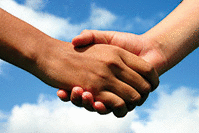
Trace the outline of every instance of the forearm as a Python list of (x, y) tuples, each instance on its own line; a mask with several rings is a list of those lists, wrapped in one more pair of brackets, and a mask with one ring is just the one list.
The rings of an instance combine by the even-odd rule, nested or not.
[(199, 46), (199, 1), (197, 0), (184, 0), (178, 7), (163, 20), (157, 25), (146, 33), (145, 32), (145, 37), (149, 38), (158, 44), (158, 47), (164, 55), (166, 59), (166, 63), (162, 63), (161, 70), (163, 70), (159, 73), (161, 74), (170, 69), (184, 58), (195, 49)]
[(43, 46), (40, 44), (45, 44), (47, 39), (49, 38), (49, 37), (40, 31), (23, 21), (13, 16), (5, 11), (1, 9), (0, 10), (0, 58), (10, 63), (28, 71), (32, 71), (31, 70), (35, 64), (39, 55), (41, 52)]

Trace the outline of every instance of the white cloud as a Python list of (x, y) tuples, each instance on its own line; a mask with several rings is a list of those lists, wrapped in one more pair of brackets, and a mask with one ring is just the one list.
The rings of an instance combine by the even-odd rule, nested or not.
[[(89, 112), (84, 109), (80, 108), (74, 106), (69, 103), (62, 103), (59, 99), (55, 99), (49, 96), (43, 95), (40, 96), (36, 104), (25, 103), (20, 106), (16, 106), (13, 108), (9, 117), (6, 117), (7, 121), (1, 124), (0, 125), (6, 133), (28, 133), (32, 132), (47, 133), (53, 133), (57, 132), (62, 133), (94, 133), (92, 132), (101, 133), (119, 133), (123, 132), (146, 133), (187, 133), (197, 133), (199, 129), (198, 125), (199, 123), (199, 96), (194, 94), (193, 90), (183, 87), (182, 87), (169, 94), (164, 91), (162, 91), (165, 88), (158, 88), (162, 90), (157, 93), (158, 99), (152, 102), (156, 102), (152, 108), (148, 108), (143, 110), (149, 114), (147, 121), (143, 121), (139, 116), (136, 110), (130, 113), (125, 117), (121, 119), (116, 118), (111, 114), (103, 116), (98, 114), (94, 112), (93, 113)], [(0, 116), (4, 116), (2, 112)]]
[(21, 5), (17, 3), (13, 0), (8, 0), (4, 1), (0, 1), (0, 7), (19, 18), (23, 20), (37, 28), (47, 34), (55, 38), (62, 39), (69, 41), (80, 33), (82, 30), (87, 29), (93, 29), (106, 28), (110, 27), (117, 17), (107, 10), (99, 8), (94, 5), (92, 5), (91, 11), (91, 15), (86, 22), (78, 24), (71, 24), (70, 22), (70, 18), (62, 18), (52, 15), (54, 14), (45, 13), (41, 11), (36, 11), (35, 8), (39, 5), (45, 5), (42, 0), (35, 0), (37, 1), (31, 0), (27, 0), (25, 5)]
[(117, 16), (113, 14), (107, 10), (106, 9), (98, 8), (94, 3), (92, 6), (92, 13), (90, 19), (90, 24), (92, 29), (99, 29), (108, 28), (112, 27), (114, 22), (117, 20)]
[(65, 104), (57, 99), (53, 99), (49, 100), (46, 96), (42, 95), (39, 99), (37, 104), (30, 104), (26, 103), (21, 106), (15, 106), (12, 111), (10, 118), (8, 119), (7, 128), (7, 133), (28, 133), (32, 132), (47, 133), (57, 133), (55, 132), (64, 133), (94, 133), (92, 132), (99, 133), (108, 133), (112, 132), (116, 133), (120, 133), (129, 129), (130, 129), (131, 120), (136, 117), (135, 113), (131, 113), (131, 116), (121, 119), (117, 119), (111, 114), (104, 116), (94, 113), (89, 112), (84, 109), (79, 108), (71, 106), (69, 103)]
[(171, 94), (168, 94), (164, 92), (163, 91), (159, 92), (159, 98), (157, 102), (154, 106), (154, 108), (146, 110), (149, 114), (149, 121), (144, 123), (141, 121), (134, 121), (131, 126), (132, 129), (137, 133), (146, 133), (144, 132), (151, 133), (198, 133), (199, 129), (198, 124), (199, 126), (199, 96), (194, 96), (194, 92), (190, 89), (184, 87), (180, 87), (182, 88), (178, 89)]
[(36, 11), (33, 9), (25, 5), (21, 5), (12, 0), (8, 0), (6, 1), (0, 1), (0, 7), (19, 18), (23, 20), (42, 31), (43, 32), (55, 38), (68, 40), (68, 41), (72, 39), (74, 37), (79, 34), (79, 33), (84, 27), (80, 26), (83, 24), (77, 25), (70, 24), (69, 19), (65, 18), (61, 18), (53, 15), (51, 14), (45, 13), (41, 11)]
[(7, 123), (8, 122), (4, 122), (9, 118), (9, 115), (6, 115), (4, 112), (0, 111), (0, 133), (4, 133), (7, 129), (6, 125)]
[(36, 10), (40, 10), (45, 7), (45, 6), (48, 1), (49, 0), (26, 0), (25, 2), (25, 6), (29, 7)]
[[(5, 70), (6, 70), (10, 67), (8, 67), (8, 63), (0, 59), (0, 75), (4, 77), (6, 73)], [(1, 76), (1, 78), (2, 78), (2, 77)]]
[(146, 30), (155, 25), (156, 21), (155, 23), (155, 20), (150, 18), (151, 19), (145, 19), (138, 16), (133, 19), (134, 24), (136, 27), (137, 28), (142, 30), (145, 29)]
[(40, 6), (44, 7), (46, 4), (48, 0), (26, 0), (25, 4), (23, 5), (19, 4), (13, 0), (2, 0), (4, 1), (0, 1), (0, 7), (19, 18), (27, 22), (45, 33), (55, 38), (59, 39), (63, 39), (69, 41), (74, 37), (79, 34), (82, 30), (87, 29), (99, 29), (120, 30), (131, 31), (137, 32), (142, 31), (142, 32), (149, 28), (155, 24), (156, 20), (155, 18), (160, 17), (159, 13), (156, 17), (155, 17), (147, 19), (142, 18), (138, 16), (130, 20), (126, 20), (122, 17), (116, 15), (105, 9), (101, 8), (98, 7), (94, 4), (91, 5), (91, 16), (85, 22), (77, 24), (74, 24), (70, 23), (70, 18), (63, 18), (55, 16), (55, 15), (44, 12), (35, 9), (41, 8)]
[(0, 120), (3, 120), (7, 118), (7, 117), (4, 113), (0, 111)]
[(1, 75), (3, 71), (2, 70), (2, 66), (4, 63), (4, 61), (0, 59), (0, 73)]

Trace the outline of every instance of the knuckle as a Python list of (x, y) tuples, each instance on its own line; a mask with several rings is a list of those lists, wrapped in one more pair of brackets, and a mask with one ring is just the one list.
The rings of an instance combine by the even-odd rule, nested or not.
[(151, 88), (151, 92), (153, 92), (159, 85), (160, 81), (158, 80)]
[(113, 111), (114, 115), (118, 118), (121, 118), (125, 116), (128, 112), (126, 111)]
[(114, 106), (113, 112), (116, 117), (121, 118), (119, 117), (124, 117), (127, 113), (128, 110), (127, 110), (125, 102), (123, 101), (124, 102), (120, 102)]
[(103, 58), (104, 62), (108, 64), (119, 64), (117, 62), (119, 61), (120, 57), (120, 52), (118, 51), (120, 51), (118, 47), (109, 45), (107, 45), (103, 47), (106, 48), (103, 52), (104, 54), (102, 55), (106, 58)]
[(149, 83), (145, 83), (142, 88), (142, 93), (147, 94), (145, 93), (149, 93), (152, 89), (151, 85)]
[(143, 71), (147, 74), (150, 74), (155, 72), (155, 68), (150, 64), (148, 63), (145, 68), (145, 71)]
[(120, 54), (121, 50), (119, 47), (113, 46), (112, 45), (112, 50), (113, 52), (118, 54), (119, 52)]
[(141, 100), (141, 96), (142, 95), (138, 94), (136, 95), (131, 99), (131, 103), (137, 103)]
[(102, 65), (98, 65), (101, 67), (98, 67), (97, 71), (96, 71), (91, 74), (92, 76), (91, 77), (94, 82), (95, 83), (100, 82), (102, 84), (104, 81), (104, 79), (108, 79), (113, 76), (111, 75), (109, 70), (105, 64), (100, 64)]
[(116, 60), (118, 59), (112, 59), (114, 58), (106, 60), (106, 64), (108, 67), (117, 66), (118, 66), (118, 62)]
[(102, 72), (99, 73), (99, 72), (92, 75), (89, 79), (90, 80), (85, 82), (87, 82), (86, 89), (86, 90), (90, 92), (94, 95), (98, 95), (100, 91), (105, 90), (106, 88), (109, 84), (110, 83), (106, 81), (109, 81), (109, 77), (111, 77), (109, 75), (102, 71)]
[(114, 55), (112, 55), (105, 59), (105, 61), (104, 61), (107, 66), (110, 67), (119, 67), (121, 62), (120, 58), (119, 57), (119, 56), (112, 54)]
[(117, 65), (118, 64), (117, 60), (118, 60), (116, 56), (112, 55), (110, 56), (108, 56), (108, 57), (104, 59), (104, 63), (108, 66), (110, 66)]
[(150, 94), (143, 94), (141, 99), (139, 103), (136, 105), (140, 106), (145, 102), (149, 95)]
[(81, 34), (88, 32), (90, 31), (86, 29), (82, 31)]
[(128, 111), (132, 111), (134, 108), (135, 110), (136, 104), (128, 103), (127, 105)]
[[(159, 77), (157, 72), (154, 66), (153, 68), (153, 65), (149, 64), (148, 64), (145, 66), (143, 73), (144, 71), (145, 75), (144, 73), (145, 76), (151, 84), (145, 84), (144, 88), (146, 88), (146, 92), (149, 88), (151, 92), (152, 91), (154, 90), (158, 87), (160, 80), (159, 82)], [(152, 77), (154, 78), (151, 78)]]
[[(105, 80), (109, 79), (112, 75), (111, 75), (106, 71), (99, 71), (98, 74), (98, 78), (99, 78), (101, 82), (105, 79)], [(99, 80), (98, 81), (99, 83)]]
[(116, 110), (119, 109), (124, 108), (126, 105), (124, 101), (122, 101), (118, 102), (118, 103), (114, 105), (114, 107)]
[(121, 52), (121, 48), (118, 47), (113, 45), (110, 45), (106, 46), (110, 53), (111, 52), (115, 54), (117, 53), (117, 54)]

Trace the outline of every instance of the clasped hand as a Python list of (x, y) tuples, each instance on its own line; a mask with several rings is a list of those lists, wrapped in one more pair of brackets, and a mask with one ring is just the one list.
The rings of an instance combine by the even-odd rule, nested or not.
[[(152, 65), (145, 61), (141, 58), (136, 55), (141, 52), (142, 46), (139, 41), (135, 40), (139, 44), (134, 44), (135, 48), (131, 46), (127, 43), (131, 41), (125, 41), (124, 33), (118, 38), (115, 34), (115, 32), (89, 31), (85, 31), (80, 35), (73, 39), (72, 43), (76, 48), (77, 52), (80, 52), (85, 59), (80, 60), (87, 65), (83, 66), (81, 65), (83, 71), (85, 68), (84, 75), (78, 75), (78, 78), (84, 79), (89, 87), (82, 84), (74, 84), (80, 87), (74, 87), (71, 94), (65, 90), (58, 90), (57, 95), (64, 101), (68, 101), (70, 96), (70, 100), (77, 106), (81, 106), (85, 107), (88, 111), (96, 111), (101, 114), (106, 114), (113, 111), (114, 115), (118, 117), (122, 117), (126, 115), (127, 112), (133, 110), (137, 106), (142, 105), (147, 98), (150, 92), (154, 90), (158, 86), (159, 82), (158, 75), (156, 71)], [(88, 64), (90, 64), (89, 69), (92, 70), (91, 73), (87, 73), (86, 69), (88, 68)], [(116, 46), (104, 45), (104, 44), (118, 45), (125, 49), (122, 49)], [(91, 61), (95, 58), (99, 61), (97, 62)], [(80, 67), (80, 64), (76, 63), (75, 67)], [(133, 54), (125, 50), (126, 49), (134, 53)], [(89, 53), (88, 55), (85, 53)], [(85, 47), (78, 47), (83, 46)]]

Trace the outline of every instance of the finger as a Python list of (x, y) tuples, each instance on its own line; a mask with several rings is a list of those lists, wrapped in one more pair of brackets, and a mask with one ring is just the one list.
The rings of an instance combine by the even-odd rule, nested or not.
[(61, 100), (65, 102), (70, 101), (70, 93), (72, 93), (65, 90), (61, 90), (61, 89), (57, 91), (57, 95)]
[(93, 33), (88, 31), (88, 32), (85, 31), (83, 32), (79, 35), (72, 39), (72, 43), (75, 47), (84, 46), (90, 44), (92, 44), (94, 39)]
[(140, 101), (137, 105), (137, 106), (141, 106), (146, 100), (148, 98), (149, 94), (146, 94), (142, 95), (142, 97)]
[(140, 106), (145, 102), (149, 95), (150, 94), (144, 94), (143, 96), (142, 94), (140, 101), (136, 103), (132, 103), (126, 102), (126, 105), (128, 109), (128, 111), (132, 111), (136, 106)]
[(101, 92), (100, 92), (98, 96), (95, 97), (96, 100), (102, 102), (108, 109), (109, 107), (111, 111), (112, 109), (114, 114), (116, 117), (123, 117), (127, 114), (128, 110), (124, 101), (124, 100), (119, 97), (111, 92), (105, 91)]
[[(141, 96), (136, 89), (135, 89), (131, 86), (118, 79), (117, 80), (116, 78), (117, 82), (113, 82), (114, 84), (115, 85), (111, 85), (114, 87), (106, 88), (106, 89), (113, 93), (125, 101), (125, 103), (129, 103), (127, 104), (135, 107), (140, 101), (141, 97)], [(131, 78), (133, 78), (132, 76)]]
[(111, 110), (106, 108), (106, 107), (102, 102), (98, 101), (96, 101), (95, 103), (94, 101), (93, 107), (98, 113), (104, 115), (102, 114), (107, 114), (111, 112)]
[[(93, 95), (89, 92), (83, 92), (83, 89), (80, 87), (75, 87), (72, 89), (72, 93), (71, 96), (72, 98), (73, 96), (72, 101), (76, 106), (85, 107), (87, 110), (92, 111), (96, 110), (98, 113), (102, 114), (106, 114), (110, 113), (110, 110), (106, 109), (105, 105), (103, 103), (99, 102), (94, 102)], [(81, 98), (82, 96), (82, 100)]]
[[(127, 84), (121, 81), (117, 81), (119, 82), (115, 83), (116, 86), (120, 86), (119, 89), (115, 88), (111, 88), (107, 90), (109, 90), (124, 100), (126, 104), (126, 108), (127, 106), (128, 111), (132, 111), (135, 107), (139, 105), (139, 106), (143, 104), (144, 103), (148, 96), (149, 92), (147, 94), (143, 94), (137, 93), (139, 92)], [(120, 84), (117, 84), (118, 83)]]
[(95, 111), (93, 107), (94, 102), (93, 95), (89, 92), (83, 92), (82, 97), (82, 106), (86, 109), (90, 111)]
[(142, 94), (149, 93), (151, 89), (151, 87), (150, 83), (146, 80), (139, 74), (128, 67), (124, 66), (123, 70), (122, 70), (119, 72), (115, 74), (118, 79), (128, 85), (132, 87), (134, 89), (132, 90), (129, 89), (131, 88), (127, 87), (123, 89), (127, 90), (125, 92), (131, 91), (129, 93), (131, 92), (133, 93), (137, 93), (135, 92)]
[[(156, 68), (155, 70), (153, 66), (152, 70), (149, 66), (148, 68), (149, 70), (145, 72), (148, 72), (144, 74), (146, 75), (144, 75), (147, 79), (152, 85), (152, 90), (150, 91), (153, 91), (158, 87), (159, 83), (159, 79), (156, 77), (159, 77), (158, 72), (157, 73)], [(151, 58), (148, 59), (148, 58), (147, 54), (145, 57), (145, 55), (143, 56), (139, 56), (142, 58), (147, 62), (151, 62), (150, 63), (154, 61), (150, 61)], [(150, 57), (150, 54), (149, 55)]]
[[(153, 66), (148, 63), (145, 61), (143, 59), (127, 51), (124, 51), (123, 49), (120, 56), (121, 56), (121, 58), (126, 65), (133, 70), (135, 71), (139, 74), (146, 80), (145, 82), (143, 82), (143, 80), (142, 81), (140, 80), (140, 83), (138, 82), (141, 85), (142, 88), (140, 91), (144, 92), (144, 93), (148, 93), (149, 91), (153, 91), (158, 86), (159, 83), (159, 78), (157, 72), (155, 71), (154, 67), (152, 67)], [(142, 85), (140, 83), (145, 83)], [(138, 78), (141, 79), (141, 78)], [(146, 81), (148, 81), (146, 82)], [(147, 83), (147, 82), (149, 82)], [(149, 84), (149, 83), (151, 83)], [(150, 90), (149, 90), (150, 89)]]
[(157, 72), (154, 68), (149, 68), (148, 71), (147, 70), (145, 74), (143, 74), (149, 82), (150, 84), (151, 82), (151, 92), (155, 90), (158, 86), (160, 82), (159, 80), (159, 76)]
[(81, 87), (74, 87), (72, 90), (70, 99), (73, 104), (79, 107), (82, 107), (82, 95), (84, 91)]
[(126, 105), (128, 109), (128, 111), (132, 111), (136, 106), (140, 106), (145, 102), (149, 95), (150, 94), (144, 94), (143, 96), (142, 94), (140, 101), (136, 103), (132, 103), (126, 102)]
[(126, 104), (128, 111), (132, 111), (134, 109), (136, 109), (134, 108), (138, 105), (137, 104), (127, 103)]
[(84, 30), (81, 34), (77, 36), (72, 40), (72, 44), (76, 47), (83, 46), (90, 44), (109, 44), (111, 41), (113, 37), (116, 32), (112, 31), (105, 31), (89, 30)]
[(94, 103), (94, 99), (92, 93), (88, 92), (83, 92), (82, 97), (82, 102), (83, 108), (84, 106), (87, 110), (92, 111), (96, 111), (100, 114), (106, 114), (110, 113), (110, 110), (107, 109), (103, 103), (99, 101), (95, 102)]

